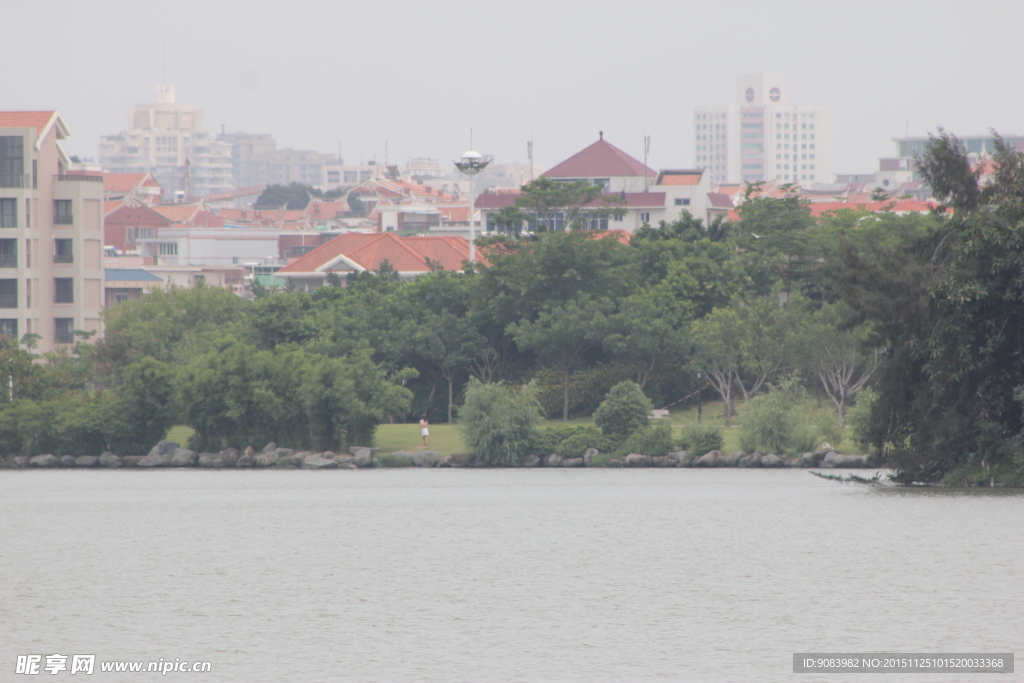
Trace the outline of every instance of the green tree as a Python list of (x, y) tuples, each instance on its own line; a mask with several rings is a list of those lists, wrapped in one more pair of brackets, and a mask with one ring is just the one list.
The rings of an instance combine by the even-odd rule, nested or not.
[(254, 208), (259, 209), (278, 208), (285, 205), (288, 210), (298, 210), (305, 209), (314, 195), (318, 194), (313, 187), (296, 182), (286, 185), (275, 184), (267, 187), (256, 200)]
[(649, 417), (654, 409), (651, 401), (645, 396), (641, 387), (635, 382), (627, 381), (614, 385), (594, 414), (595, 425), (600, 428), (603, 434), (618, 443), (638, 430), (647, 428)]
[(552, 365), (561, 372), (564, 380), (563, 405), (563, 421), (568, 421), (569, 415), (571, 373), (581, 362), (585, 353), (599, 345), (607, 327), (606, 304), (597, 302), (587, 297), (581, 297), (566, 304), (541, 313), (535, 322), (527, 320), (509, 326), (508, 332), (515, 340), (520, 349), (533, 352), (543, 361)]
[(604, 187), (587, 181), (562, 181), (542, 176), (524, 185), (513, 206), (504, 208), (497, 212), (492, 221), (504, 231), (519, 236), (527, 225), (532, 232), (550, 232), (568, 230), (590, 229), (596, 225), (606, 224), (608, 219), (625, 215), (624, 202), (618, 195), (604, 194)]
[(491, 466), (507, 466), (519, 464), (526, 455), (533, 441), (536, 427), (542, 416), (534, 385), (530, 383), (516, 389), (510, 388), (501, 383), (483, 384), (471, 377), (466, 393), (466, 400), (459, 413), (466, 440), (478, 462)]

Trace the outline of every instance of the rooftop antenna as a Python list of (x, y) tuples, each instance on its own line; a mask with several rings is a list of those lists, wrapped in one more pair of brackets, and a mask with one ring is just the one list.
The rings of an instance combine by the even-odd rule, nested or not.
[(533, 173), (533, 139), (527, 142), (527, 151), (530, 169), (529, 170), (529, 178), (531, 182), (534, 178)]
[(646, 135), (646, 127), (644, 127), (644, 191), (646, 194), (649, 190), (648, 161), (650, 146), (650, 136)]

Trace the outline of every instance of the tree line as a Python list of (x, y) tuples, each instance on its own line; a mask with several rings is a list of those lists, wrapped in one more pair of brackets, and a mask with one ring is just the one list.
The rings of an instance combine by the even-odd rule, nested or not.
[[(270, 440), (306, 447), (335, 448), (370, 441), (377, 424), (427, 416), (434, 422), (456, 419), (468, 382), (528, 385), (548, 419), (593, 414), (614, 384), (631, 379), (657, 407), (704, 390), (722, 398), (727, 424), (742, 403), (796, 381), (831, 404), (840, 426), (858, 395), (875, 397), (858, 408), (871, 416), (864, 438), (906, 481), (939, 481), (947, 477), (1012, 477), (1021, 467), (1021, 315), (1018, 310), (1024, 287), (1018, 250), (1024, 234), (1024, 168), (1020, 153), (999, 144), (992, 181), (982, 187), (957, 139), (941, 131), (929, 144), (919, 168), (945, 207), (928, 215), (842, 210), (816, 218), (795, 191), (773, 199), (752, 184), (735, 220), (705, 222), (684, 212), (677, 221), (641, 228), (625, 244), (612, 233), (592, 230), (512, 232), (479, 240), (485, 260), (459, 273), (440, 270), (410, 281), (399, 281), (389, 266), (310, 292), (262, 292), (254, 302), (206, 287), (160, 291), (106, 310), (105, 339), (33, 365), (19, 346), (7, 341), (2, 354), (14, 378), (13, 400), (4, 407), (0, 451), (23, 451), (64, 434), (61, 451), (100, 447), (146, 451), (171, 424), (190, 424), (198, 447), (259, 445)], [(49, 421), (50, 437), (36, 427)]]

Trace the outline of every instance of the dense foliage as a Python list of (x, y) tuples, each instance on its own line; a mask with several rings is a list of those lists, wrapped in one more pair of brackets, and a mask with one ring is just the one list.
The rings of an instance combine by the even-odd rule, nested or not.
[(472, 378), (466, 392), (466, 400), (460, 412), (461, 423), (471, 451), (478, 463), (491, 466), (507, 466), (519, 464), (528, 453), (533, 440), (536, 425), (542, 418), (533, 383), (517, 388), (508, 387), (501, 383), (484, 384)]
[[(166, 290), (106, 310), (104, 339), (39, 359), (13, 341), (0, 342), (0, 386), (13, 387), (0, 411), (0, 453), (97, 450), (146, 451), (169, 424), (189, 424), (201, 448), (254, 445), (269, 441), (320, 449), (370, 442), (377, 424), (426, 416), (434, 423), (480, 412), (466, 393), (471, 382), (481, 401), (498, 387), (562, 420), (595, 413), (613, 387), (630, 379), (630, 394), (657, 407), (716, 393), (726, 406), (726, 421), (738, 412), (745, 423), (785, 394), (771, 388), (792, 377), (833, 411), (830, 420), (814, 416), (818, 438), (839, 443), (843, 419), (905, 481), (1017, 481), (1022, 477), (1024, 372), (1024, 161), (1000, 142), (989, 181), (982, 185), (955, 138), (941, 133), (921, 162), (922, 173), (948, 208), (930, 215), (842, 210), (816, 218), (793, 192), (770, 198), (752, 184), (736, 220), (705, 222), (684, 212), (677, 221), (644, 227), (623, 244), (615, 233), (597, 230), (543, 231), (529, 221), (573, 210), (576, 227), (600, 225), (581, 187), (534, 187), (531, 205), (518, 206), (523, 228), (479, 240), (484, 261), (462, 273), (440, 271), (404, 282), (390, 268), (332, 282), (315, 292), (262, 291), (254, 302), (208, 287)], [(588, 437), (544, 428), (531, 436), (513, 436), (489, 456), (494, 462), (559, 450), (575, 452)], [(638, 419), (615, 428), (607, 407), (597, 415), (611, 449), (633, 438), (660, 439)], [(768, 450), (791, 449), (804, 437), (779, 422), (751, 440)], [(683, 438), (693, 450), (720, 443), (720, 434), (706, 430)], [(528, 399), (517, 390), (533, 380)]]

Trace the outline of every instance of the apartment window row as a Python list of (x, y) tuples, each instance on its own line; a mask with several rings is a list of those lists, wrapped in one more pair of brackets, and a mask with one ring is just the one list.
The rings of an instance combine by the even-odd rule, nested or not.
[[(18, 228), (18, 208), (17, 199), (11, 198), (0, 198), (0, 228)], [(54, 211), (53, 222), (56, 225), (73, 225), (72, 200), (53, 200)], [(26, 218), (26, 227), (31, 227), (31, 221), (30, 200), (26, 200), (25, 214)]]
[[(0, 242), (0, 268), (18, 268), (18, 258), (17, 239), (3, 238)], [(68, 264), (73, 263), (73, 241), (69, 239), (54, 239), (54, 253), (53, 262), (59, 264)], [(26, 260), (25, 267), (31, 268), (31, 240), (26, 240)]]

